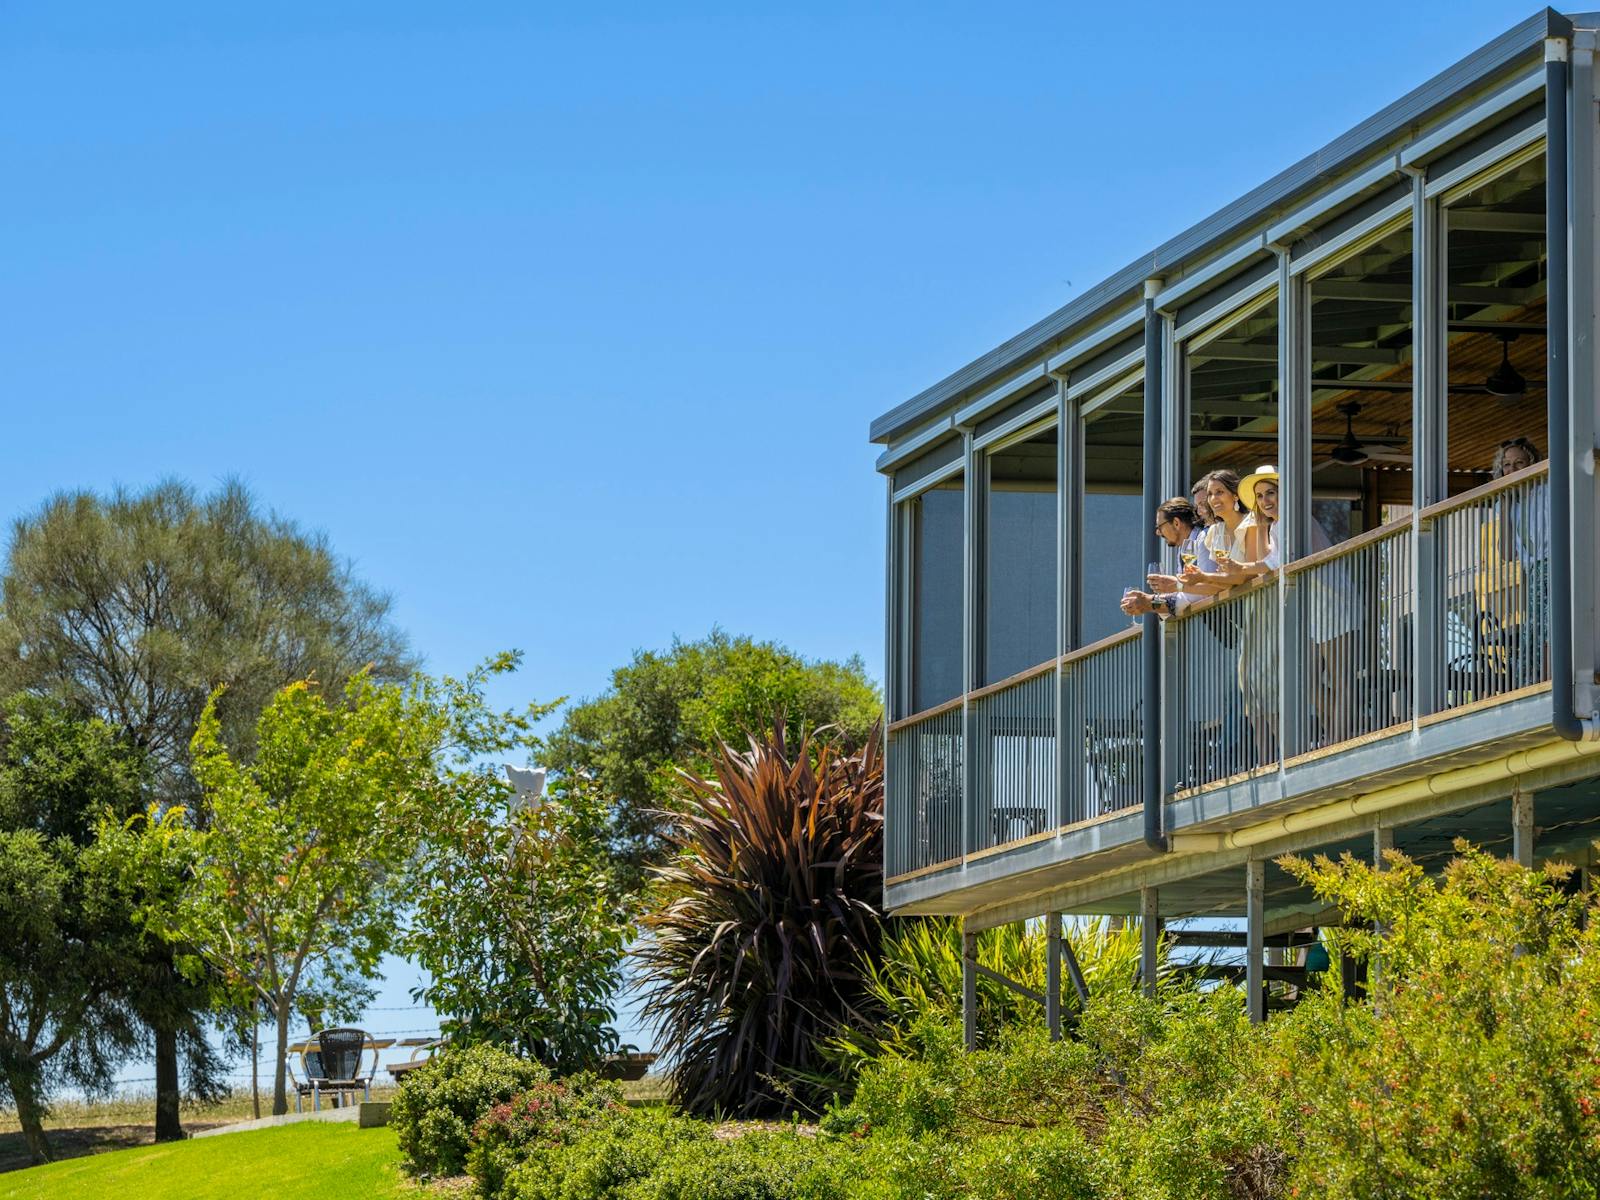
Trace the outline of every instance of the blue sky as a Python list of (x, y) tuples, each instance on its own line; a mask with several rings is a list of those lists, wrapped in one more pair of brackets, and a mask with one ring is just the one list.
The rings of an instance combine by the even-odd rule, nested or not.
[(0, 515), (17, 516), (58, 488), (243, 477), (270, 506), (326, 533), (367, 579), (394, 594), (396, 616), (432, 669), (457, 672), (499, 647), (522, 648), (528, 664), (503, 701), (594, 694), (631, 651), (722, 628), (782, 640), (806, 654), (882, 661), (882, 498), (867, 422), (1352, 125), (1532, 12), (1505, 3), (1140, 5), (428, 5), (0, 4), (0, 374), (10, 435), (0, 438)]

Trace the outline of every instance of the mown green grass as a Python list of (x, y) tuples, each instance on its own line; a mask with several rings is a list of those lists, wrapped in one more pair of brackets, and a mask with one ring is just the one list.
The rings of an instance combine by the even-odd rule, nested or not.
[(0, 1175), (0, 1200), (256, 1200), (351, 1200), (414, 1200), (427, 1194), (403, 1177), (394, 1130), (383, 1128), (360, 1130), (352, 1124), (308, 1123), (110, 1152)]

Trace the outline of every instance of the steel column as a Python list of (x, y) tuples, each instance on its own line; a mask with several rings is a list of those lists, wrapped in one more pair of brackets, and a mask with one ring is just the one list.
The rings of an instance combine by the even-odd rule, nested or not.
[(1141, 941), (1140, 968), (1143, 989), (1146, 996), (1152, 998), (1157, 995), (1159, 946), (1161, 927), (1159, 912), (1159, 891), (1153, 887), (1143, 887), (1140, 891), (1140, 907)]
[[(1141, 514), (1145, 561), (1157, 559), (1162, 542), (1153, 530), (1153, 514), (1161, 502), (1165, 351), (1166, 347), (1166, 321), (1156, 309), (1153, 301), (1161, 283), (1159, 279), (1145, 280), (1144, 327), (1143, 502)], [(1161, 677), (1161, 622), (1152, 614), (1144, 617), (1141, 642), (1141, 663), (1143, 687), (1143, 791), (1144, 841), (1152, 849), (1165, 852), (1168, 843), (1163, 828)]]
[[(1425, 173), (1413, 172), (1413, 444), (1414, 448), (1413, 499), (1414, 512), (1448, 497), (1446, 347), (1448, 332), (1447, 307), (1446, 214), (1438, 202), (1425, 196)], [(1415, 542), (1413, 591), (1415, 628), (1412, 643), (1415, 718), (1440, 710), (1444, 654), (1441, 548), (1431, 527), (1412, 515)]]
[(1062, 956), (1062, 913), (1054, 911), (1046, 913), (1047, 931), (1046, 989), (1046, 1023), (1050, 1039), (1054, 1041), (1061, 1039), (1061, 978)]
[[(1292, 271), (1288, 247), (1279, 247), (1278, 251), (1279, 301), (1279, 427), (1278, 466), (1280, 477), (1279, 559), (1287, 564), (1310, 552), (1311, 490), (1310, 329), (1307, 287), (1304, 276)], [(1278, 732), (1280, 765), (1305, 744), (1301, 735), (1306, 716), (1304, 677), (1304, 648), (1298, 634), (1298, 591), (1291, 576), (1280, 576), (1278, 594), (1280, 605), (1278, 628), (1281, 688)]]
[(977, 933), (963, 931), (962, 940), (962, 1010), (964, 1045), (969, 1052), (977, 1048)]
[[(964, 433), (963, 578), (963, 696), (968, 696), (980, 684), (983, 527), (983, 454), (975, 449), (971, 430)], [(962, 850), (964, 858), (984, 845), (977, 826), (979, 816), (979, 773), (985, 757), (978, 748), (977, 713), (970, 701), (963, 699), (963, 739)]]
[(1600, 692), (1595, 683), (1600, 666), (1600, 639), (1597, 634), (1600, 557), (1600, 493), (1595, 480), (1595, 448), (1600, 442), (1600, 273), (1596, 269), (1600, 228), (1600, 96), (1596, 91), (1595, 58), (1600, 36), (1593, 28), (1573, 33), (1570, 74), (1569, 191), (1570, 412), (1573, 468), (1570, 480), (1572, 524), (1572, 653), (1575, 664), (1574, 707), (1580, 715), (1600, 710)]
[(1512, 793), (1513, 859), (1522, 867), (1530, 869), (1535, 865), (1535, 794), (1519, 789)]
[(1246, 864), (1245, 908), (1246, 914), (1246, 1006), (1250, 1020), (1257, 1023), (1264, 1022), (1266, 1015), (1265, 967), (1265, 887), (1266, 861), (1259, 859), (1250, 859)]
[[(1058, 561), (1058, 653), (1062, 654), (1078, 645), (1081, 617), (1081, 565), (1083, 486), (1083, 424), (1075, 404), (1067, 397), (1067, 379), (1058, 382), (1057, 406), (1058, 424), (1057, 475)], [(1076, 776), (1074, 747), (1081, 746), (1080, 723), (1071, 709), (1066, 673), (1058, 666), (1056, 676), (1057, 827), (1065, 825), (1082, 816), (1071, 811)]]
[(1373, 828), (1373, 864), (1375, 869), (1382, 870), (1386, 868), (1385, 854), (1393, 849), (1395, 844), (1393, 828), (1380, 825)]

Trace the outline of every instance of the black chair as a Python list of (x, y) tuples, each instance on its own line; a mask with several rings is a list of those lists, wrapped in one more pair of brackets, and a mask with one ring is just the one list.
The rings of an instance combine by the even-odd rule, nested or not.
[(371, 1081), (377, 1065), (378, 1051), (373, 1048), (372, 1061), (366, 1073), (362, 1072), (363, 1057), (370, 1039), (363, 1030), (351, 1028), (334, 1028), (320, 1031), (307, 1043), (301, 1057), (306, 1076), (304, 1081), (296, 1081), (296, 1111), (301, 1111), (303, 1097), (309, 1094), (313, 1100), (313, 1111), (319, 1111), (321, 1097), (325, 1092), (337, 1098), (360, 1091), (366, 1100), (370, 1100)]

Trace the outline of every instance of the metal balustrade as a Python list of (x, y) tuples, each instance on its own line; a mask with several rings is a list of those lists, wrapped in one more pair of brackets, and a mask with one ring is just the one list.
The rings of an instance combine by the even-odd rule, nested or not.
[(1063, 693), (1068, 731), (1076, 731), (1068, 738), (1062, 822), (1068, 825), (1140, 805), (1143, 798), (1144, 712), (1139, 630), (1134, 628), (1067, 656), (1063, 663)]
[(1279, 646), (1279, 578), (1273, 575), (1212, 600), (1201, 602), (1168, 626), (1170, 716), (1167, 725), (1177, 740), (1167, 756), (1173, 772), (1172, 790), (1194, 789), (1237, 776), (1277, 761), (1281, 654)]
[(1055, 664), (1046, 664), (1023, 675), (972, 694), (971, 705), (975, 742), (973, 751), (977, 766), (971, 848), (981, 850), (1030, 837), (1055, 827), (1057, 802), (1056, 675)]
[(1430, 598), (1436, 634), (1434, 691), (1440, 712), (1489, 700), (1549, 681), (1550, 593), (1550, 511), (1548, 464), (1537, 465), (1422, 511), (1420, 516), (1431, 532), (1431, 553), (1436, 555), (1437, 594)]
[(1415, 621), (1412, 526), (1409, 520), (1366, 533), (1289, 565), (1285, 573), (1286, 652), (1298, 656), (1298, 700), (1283, 713), (1283, 737), (1290, 757), (1372, 735), (1411, 721), (1415, 705), (1412, 641)]
[(886, 786), (886, 875), (894, 877), (957, 859), (961, 856), (964, 779), (964, 711), (958, 700), (895, 724), (889, 729)]
[[(1547, 464), (1540, 464), (1315, 554), (1226, 595), (1197, 604), (1164, 625), (1167, 793), (1206, 788), (1319, 753), (1539, 686), (1549, 681), (1549, 488)], [(889, 733), (887, 867), (890, 878), (946, 864), (1142, 804), (1144, 707), (1139, 630), (1134, 628), (892, 726)]]

